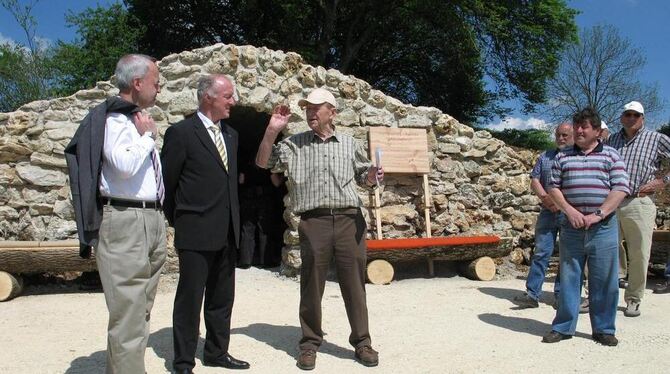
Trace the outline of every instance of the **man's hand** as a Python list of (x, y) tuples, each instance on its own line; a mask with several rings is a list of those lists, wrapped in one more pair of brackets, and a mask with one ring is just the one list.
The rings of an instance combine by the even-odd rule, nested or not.
[(291, 114), (290, 108), (286, 105), (277, 105), (273, 110), (272, 115), (268, 124), (268, 129), (269, 129), (277, 133), (279, 133), (285, 129), (288, 123), (289, 118)]
[(372, 166), (368, 169), (367, 180), (368, 184), (373, 185), (374, 185), (378, 182), (382, 182), (384, 177), (384, 172), (382, 167), (378, 168), (374, 166)]
[(134, 116), (134, 121), (133, 121), (137, 131), (141, 135), (148, 131), (152, 132), (152, 138), (155, 139), (157, 135), (157, 128), (155, 123), (151, 116), (145, 113), (141, 112), (137, 112)]
[(642, 197), (654, 194), (663, 188), (665, 184), (662, 179), (655, 179), (645, 184), (640, 187), (638, 194), (638, 196)]
[(585, 229), (589, 229), (592, 225), (602, 221), (602, 218), (599, 216), (592, 213), (586, 216), (584, 216)]
[(575, 209), (573, 208), (572, 208), (565, 212), (565, 213), (569, 221), (573, 228), (577, 229), (584, 228), (586, 225), (586, 220), (584, 215)]
[(554, 213), (558, 212), (560, 210), (549, 194), (545, 194), (545, 195), (539, 197), (541, 201), (541, 203), (544, 208), (549, 210)]

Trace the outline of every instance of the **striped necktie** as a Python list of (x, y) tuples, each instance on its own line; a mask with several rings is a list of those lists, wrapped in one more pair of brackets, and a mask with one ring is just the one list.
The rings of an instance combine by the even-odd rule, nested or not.
[(162, 171), (161, 166), (158, 155), (156, 149), (153, 149), (151, 153), (152, 164), (154, 169), (155, 177), (157, 192), (157, 199), (162, 205), (164, 200), (165, 194), (164, 185), (162, 175)]
[(215, 145), (223, 163), (225, 170), (228, 171), (228, 160), (225, 146), (224, 146), (221, 134), (221, 130), (218, 125), (214, 125), (209, 127), (212, 132), (214, 136), (215, 141)]

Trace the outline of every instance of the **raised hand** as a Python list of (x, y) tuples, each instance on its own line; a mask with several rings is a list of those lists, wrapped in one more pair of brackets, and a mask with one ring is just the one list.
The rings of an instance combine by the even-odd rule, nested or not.
[(282, 104), (277, 106), (273, 109), (272, 115), (268, 124), (268, 129), (272, 130), (278, 133), (282, 131), (287, 126), (291, 113), (290, 108), (286, 105)]
[(156, 125), (154, 121), (150, 115), (143, 112), (137, 112), (134, 116), (134, 120), (133, 122), (137, 131), (141, 135), (148, 131), (152, 132), (154, 140), (157, 135), (157, 129)]

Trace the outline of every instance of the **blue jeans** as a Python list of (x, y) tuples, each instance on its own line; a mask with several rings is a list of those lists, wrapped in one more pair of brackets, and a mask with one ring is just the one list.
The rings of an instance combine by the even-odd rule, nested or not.
[(555, 318), (552, 323), (552, 330), (568, 335), (574, 335), (579, 311), (582, 281), (585, 265), (588, 261), (589, 312), (593, 333), (615, 334), (615, 321), (619, 294), (618, 283), (618, 240), (619, 236), (617, 216), (613, 214), (603, 221), (592, 226), (587, 230), (573, 228), (565, 216), (560, 218), (560, 270), (561, 292), (559, 296), (559, 307)]
[[(540, 299), (542, 292), (542, 287), (550, 258), (553, 253), (556, 239), (559, 228), (559, 224), (560, 212), (554, 213), (547, 209), (542, 209), (537, 218), (535, 229), (535, 246), (526, 283), (527, 294), (532, 298), (536, 300)], [(554, 285), (554, 294), (556, 298), (560, 290), (560, 277), (557, 275)]]
[(667, 256), (668, 260), (666, 266), (664, 275), (667, 280), (670, 280), (670, 251), (668, 251)]

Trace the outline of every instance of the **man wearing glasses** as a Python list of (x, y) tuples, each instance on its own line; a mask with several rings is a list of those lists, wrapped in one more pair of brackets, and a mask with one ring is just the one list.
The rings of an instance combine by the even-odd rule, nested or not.
[[(640, 306), (646, 285), (647, 269), (650, 256), (652, 238), (656, 215), (656, 208), (652, 195), (670, 182), (670, 174), (657, 179), (656, 175), (661, 159), (670, 159), (670, 138), (658, 132), (649, 130), (644, 127), (644, 108), (640, 102), (632, 101), (624, 105), (620, 119), (623, 129), (609, 137), (607, 144), (618, 150), (623, 158), (630, 177), (631, 194), (622, 202), (617, 211), (620, 228), (620, 239), (625, 240), (627, 252), (620, 245), (620, 278), (628, 277), (624, 298), (627, 304), (624, 315), (628, 317), (636, 317), (640, 315)], [(626, 284), (620, 281), (621, 286)]]

